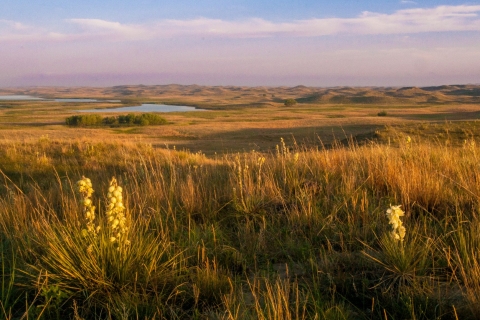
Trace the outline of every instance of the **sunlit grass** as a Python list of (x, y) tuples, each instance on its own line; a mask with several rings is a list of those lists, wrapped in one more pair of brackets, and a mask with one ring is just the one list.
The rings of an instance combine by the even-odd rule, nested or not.
[(150, 145), (113, 140), (104, 142), (55, 140), (45, 136), (34, 142), (8, 142), (0, 145), (0, 165), (2, 182), (0, 186), (1, 274), (1, 317), (6, 319), (27, 318), (61, 319), (68, 318), (103, 319), (145, 318), (200, 319), (456, 319), (474, 319), (478, 316), (479, 264), (478, 211), (480, 207), (480, 173), (477, 144), (470, 142), (453, 148), (439, 142), (419, 142), (417, 138), (399, 134), (395, 144), (335, 145), (329, 149), (311, 149), (281, 140), (273, 153), (248, 152), (207, 157), (201, 153), (154, 148)]

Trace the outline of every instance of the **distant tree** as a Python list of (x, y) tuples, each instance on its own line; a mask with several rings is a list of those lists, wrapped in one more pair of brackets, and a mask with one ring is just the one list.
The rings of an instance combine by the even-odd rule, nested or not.
[(76, 116), (71, 116), (66, 118), (66, 124), (70, 126), (78, 126), (80, 121), (80, 116), (74, 115)]
[(85, 126), (94, 126), (101, 125), (102, 123), (102, 118), (100, 115), (94, 114), (90, 114), (92, 115), (80, 115), (68, 117), (66, 120), (66, 124), (70, 126), (80, 126), (84, 127)]
[(102, 123), (103, 121), (103, 124), (112, 126), (114, 125), (118, 125), (118, 118), (114, 116), (110, 116), (112, 117), (104, 117)]
[(143, 113), (139, 118), (137, 123), (141, 125), (160, 125), (165, 124), (168, 122), (164, 118), (156, 114), (150, 113)]
[(80, 124), (82, 126), (94, 126), (101, 125), (102, 121), (102, 117), (100, 115), (96, 114), (91, 114), (87, 115), (83, 115), (79, 117), (81, 117)]
[(294, 99), (290, 98), (291, 99), (287, 99), (284, 101), (284, 105), (289, 107), (292, 106), (296, 105), (297, 103), (298, 102)]

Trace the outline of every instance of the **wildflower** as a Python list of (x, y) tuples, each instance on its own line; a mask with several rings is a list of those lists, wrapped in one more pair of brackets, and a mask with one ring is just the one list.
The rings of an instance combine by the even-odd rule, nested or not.
[(297, 151), (294, 155), (294, 163), (297, 163), (299, 159), (299, 154)]
[(107, 217), (109, 231), (111, 235), (110, 241), (113, 243), (126, 243), (126, 233), (128, 230), (126, 223), (126, 219), (124, 213), (125, 207), (123, 204), (122, 187), (118, 186), (116, 179), (112, 178), (108, 191), (108, 200), (106, 213)]
[(401, 205), (395, 206), (391, 205), (389, 209), (386, 210), (386, 215), (389, 220), (389, 224), (391, 224), (393, 228), (392, 232), (392, 236), (397, 240), (403, 241), (406, 233), (406, 230), (401, 220), (400, 219), (401, 216), (404, 216), (404, 211), (400, 209)]
[(403, 226), (399, 226), (398, 229), (398, 235), (401, 240), (403, 240), (405, 236), (406, 232), (406, 228)]
[(82, 198), (81, 202), (84, 208), (84, 214), (87, 221), (86, 225), (87, 229), (82, 229), (82, 234), (85, 238), (86, 232), (92, 234), (95, 236), (97, 233), (94, 223), (95, 217), (95, 206), (92, 205), (91, 197), (94, 191), (92, 187), (92, 183), (90, 179), (83, 176), (82, 175), (82, 179), (77, 182), (77, 191), (81, 194)]
[(406, 137), (406, 142), (407, 144), (411, 143), (411, 137), (409, 136)]
[(286, 156), (288, 154), (288, 150), (287, 148), (284, 140), (282, 136), (280, 139), (281, 145), (281, 151), (283, 156)]

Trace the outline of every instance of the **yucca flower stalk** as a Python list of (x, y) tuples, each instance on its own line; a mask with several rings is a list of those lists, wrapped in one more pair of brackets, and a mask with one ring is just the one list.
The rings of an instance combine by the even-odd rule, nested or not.
[(118, 185), (115, 177), (114, 176), (110, 182), (107, 197), (108, 199), (106, 211), (108, 226), (110, 233), (110, 241), (119, 245), (123, 243), (127, 245), (130, 243), (127, 237), (128, 226), (127, 226), (125, 214), (125, 207), (123, 203), (122, 187)]
[(96, 207), (94, 206), (91, 198), (94, 191), (91, 180), (83, 176), (82, 175), (82, 179), (77, 182), (78, 191), (82, 197), (81, 203), (83, 204), (85, 218), (87, 222), (86, 225), (86, 229), (82, 229), (82, 234), (85, 238), (89, 234), (96, 236), (100, 229), (100, 226), (95, 227), (94, 221), (96, 216), (95, 215), (95, 211)]
[(400, 209), (401, 205), (395, 206), (391, 205), (389, 209), (386, 210), (386, 215), (389, 220), (389, 224), (391, 224), (393, 228), (392, 233), (393, 238), (397, 240), (403, 241), (406, 233), (406, 229), (403, 225), (402, 221), (400, 219), (401, 216), (404, 216), (404, 211)]

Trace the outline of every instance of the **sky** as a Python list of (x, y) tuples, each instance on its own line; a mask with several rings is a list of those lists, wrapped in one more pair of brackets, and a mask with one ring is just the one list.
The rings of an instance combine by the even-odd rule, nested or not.
[(93, 86), (175, 84), (263, 86), (292, 86), (301, 85), (321, 87), (344, 86), (422, 86), (452, 84), (480, 84), (480, 1), (434, 0), (328, 0), (137, 0), (133, 1), (119, 0), (1, 0), (0, 5), (0, 87), (37, 86)]

